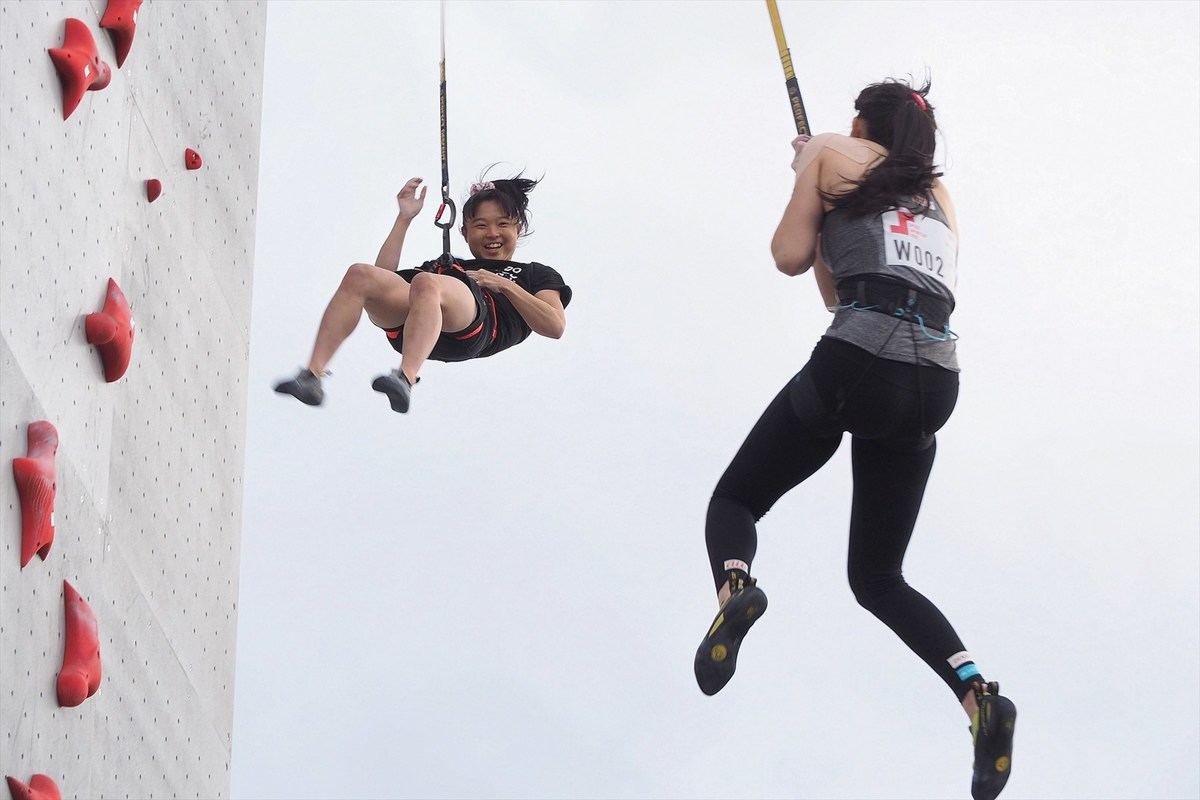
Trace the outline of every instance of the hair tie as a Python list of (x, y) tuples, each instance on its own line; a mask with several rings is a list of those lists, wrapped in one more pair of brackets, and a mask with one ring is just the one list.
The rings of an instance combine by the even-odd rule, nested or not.
[(927, 107), (926, 103), (923, 97), (917, 92), (913, 91), (911, 95), (914, 101), (922, 111), (926, 111)]
[(495, 186), (493, 182), (489, 181), (487, 182), (471, 184), (469, 193), (472, 196), (482, 191), (490, 190), (494, 190)]

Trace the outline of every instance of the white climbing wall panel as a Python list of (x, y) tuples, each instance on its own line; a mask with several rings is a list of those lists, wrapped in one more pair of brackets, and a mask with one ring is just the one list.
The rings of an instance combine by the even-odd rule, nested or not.
[[(131, 54), (118, 71), (110, 35), (98, 26), (107, 0), (0, 1), (0, 772), (27, 781), (34, 772), (54, 777), (64, 798), (213, 798), (228, 797), (250, 311), (266, 8), (264, 2), (149, 0), (140, 8)], [(21, 517), (10, 461), (25, 454), (26, 425), (45, 418), (58, 428), (56, 530), (49, 556), (20, 569)], [(59, 709), (54, 688), (63, 653), (63, 579), (77, 588), (98, 616), (104, 677), (97, 695), (75, 708)], [(85, 21), (113, 75), (109, 88), (87, 94), (69, 120), (62, 120), (62, 92), (46, 48), (60, 47), (67, 16)], [(83, 316), (101, 309), (108, 277), (116, 278), (132, 306), (136, 329), (131, 365), (120, 382), (105, 384), (97, 352), (84, 340)], [(163, 196), (149, 205), (143, 189), (147, 177), (162, 180)], [(199, 150), (205, 165), (195, 172), (183, 167), (185, 147)]]

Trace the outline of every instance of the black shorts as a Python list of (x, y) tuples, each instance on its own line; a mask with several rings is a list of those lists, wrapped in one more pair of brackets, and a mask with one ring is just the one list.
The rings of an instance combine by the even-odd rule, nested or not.
[[(466, 361), (480, 356), (497, 335), (497, 319), (494, 299), (475, 281), (469, 278), (461, 267), (455, 265), (438, 272), (461, 280), (470, 289), (475, 300), (476, 315), (468, 327), (456, 332), (442, 332), (429, 356), (431, 360), (446, 362)], [(394, 328), (383, 328), (391, 345), (398, 352), (403, 353), (403, 343), (404, 325)]]

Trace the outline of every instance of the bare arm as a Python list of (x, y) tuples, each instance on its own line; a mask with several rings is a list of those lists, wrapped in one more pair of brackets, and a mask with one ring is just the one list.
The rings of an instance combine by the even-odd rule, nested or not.
[(397, 271), (405, 235), (412, 220), (398, 216), (379, 252), (375, 261), (375, 266), (392, 271)]
[(816, 257), (816, 247), (824, 210), (823, 202), (819, 192), (820, 156), (826, 141), (832, 134), (820, 134), (804, 145), (793, 165), (797, 174), (793, 193), (772, 240), (771, 249), (777, 268), (786, 275), (795, 276), (803, 273), (811, 267)]
[(426, 189), (420, 186), (422, 178), (412, 178), (405, 185), (397, 197), (399, 211), (396, 219), (375, 260), (375, 266), (395, 272), (398, 268), (400, 257), (405, 236), (411, 222), (419, 213), (423, 205)]
[(562, 304), (560, 294), (557, 290), (547, 289), (531, 294), (514, 282), (501, 278), (501, 292), (508, 297), (517, 311), (534, 332), (550, 338), (558, 339), (564, 334), (566, 325), (565, 310)]
[(467, 275), (478, 282), (481, 287), (506, 296), (523, 319), (535, 333), (551, 338), (562, 338), (566, 325), (565, 312), (559, 291), (552, 289), (544, 289), (532, 294), (513, 281), (487, 270), (470, 270)]

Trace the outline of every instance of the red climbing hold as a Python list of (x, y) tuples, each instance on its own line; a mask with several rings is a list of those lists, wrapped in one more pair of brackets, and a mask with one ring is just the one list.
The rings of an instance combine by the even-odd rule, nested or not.
[(160, 180), (156, 179), (148, 179), (146, 182), (146, 192), (148, 201), (152, 203), (162, 194), (162, 185)]
[(6, 776), (7, 783), (13, 800), (61, 800), (61, 795), (59, 789), (53, 779), (43, 774), (33, 774), (28, 785), (11, 776)]
[(202, 165), (202, 158), (198, 152), (191, 148), (186, 148), (185, 153), (185, 165), (188, 170), (194, 170), (199, 169)]
[(58, 433), (50, 422), (43, 420), (30, 423), (27, 430), (27, 457), (14, 458), (12, 463), (13, 471), (22, 512), (22, 542), (20, 564), (22, 568), (30, 561), (35, 553), (45, 560), (53, 542), (54, 535), (53, 512), (56, 493), (56, 477), (55, 456), (58, 444)]
[(112, 79), (109, 66), (100, 59), (94, 39), (90, 31), (82, 21), (74, 18), (67, 18), (62, 48), (50, 48), (48, 52), (58, 72), (63, 90), (63, 119), (67, 119), (80, 103), (86, 91), (104, 89)]
[(115, 382), (123, 376), (130, 362), (134, 331), (131, 310), (124, 294), (111, 277), (108, 282), (107, 296), (102, 311), (85, 316), (85, 334), (88, 342), (97, 346), (103, 364), (106, 382)]
[(136, 29), (137, 12), (144, 0), (109, 0), (106, 9), (100, 21), (100, 27), (107, 30), (113, 42), (118, 69), (122, 66), (130, 50)]
[(98, 625), (94, 612), (69, 582), (64, 580), (64, 600), (66, 620), (64, 661), (57, 680), (57, 698), (61, 707), (76, 707), (97, 692), (101, 679), (101, 668)]

